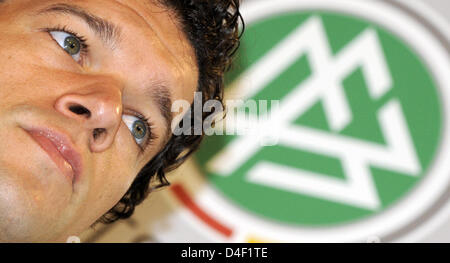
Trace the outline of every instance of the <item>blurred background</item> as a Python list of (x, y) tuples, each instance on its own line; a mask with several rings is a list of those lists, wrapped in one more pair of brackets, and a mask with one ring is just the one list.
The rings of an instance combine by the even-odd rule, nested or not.
[(154, 193), (139, 207), (131, 219), (108, 225), (98, 225), (83, 234), (81, 242), (450, 242), (450, 161), (449, 126), (450, 80), (450, 2), (446, 0), (407, 0), (403, 1), (361, 0), (245, 0), (243, 8), (246, 29), (235, 65), (227, 77), (226, 99), (239, 99), (256, 102), (256, 112), (244, 108), (250, 104), (237, 106), (245, 114), (262, 119), (261, 130), (271, 129), (270, 133), (263, 132), (257, 135), (219, 135), (207, 137), (200, 152), (168, 177), (173, 186)]

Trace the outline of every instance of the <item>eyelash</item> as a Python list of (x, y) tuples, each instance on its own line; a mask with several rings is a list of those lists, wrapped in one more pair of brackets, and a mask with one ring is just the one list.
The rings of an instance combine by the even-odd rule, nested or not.
[(143, 121), (146, 127), (149, 134), (147, 138), (144, 143), (145, 144), (139, 145), (141, 144), (136, 143), (140, 149), (142, 153), (145, 152), (145, 151), (150, 144), (157, 139), (157, 137), (152, 131), (152, 127), (154, 127), (154, 126), (150, 119), (135, 111), (129, 110), (128, 109), (127, 113), (130, 112), (134, 116), (140, 120)]
[(50, 32), (55, 31), (64, 32), (68, 34), (70, 34), (74, 36), (79, 40), (81, 45), (80, 56), (80, 60), (79, 64), (83, 65), (84, 58), (89, 54), (89, 46), (87, 43), (87, 38), (67, 28), (67, 26), (62, 26), (58, 26), (49, 28), (45, 28), (44, 31), (50, 34)]
[[(72, 30), (68, 29), (67, 26), (56, 26), (58, 27), (45, 28), (44, 31), (50, 34), (50, 32), (55, 31), (66, 32), (64, 33), (70, 34), (77, 38), (80, 42), (81, 46), (80, 55), (80, 64), (83, 65), (83, 61), (85, 57), (89, 54), (89, 47), (86, 37), (80, 35)], [(136, 142), (137, 145), (140, 149), (141, 153), (145, 152), (147, 148), (153, 141), (157, 139), (156, 135), (152, 131), (153, 123), (147, 118), (141, 114), (135, 111), (129, 110), (133, 116), (137, 118), (144, 123), (146, 127), (149, 134), (145, 141), (142, 145)], [(132, 136), (134, 135), (130, 133)]]

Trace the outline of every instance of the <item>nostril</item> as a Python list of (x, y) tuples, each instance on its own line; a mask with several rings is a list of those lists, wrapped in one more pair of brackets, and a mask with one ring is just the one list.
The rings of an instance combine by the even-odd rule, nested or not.
[(99, 148), (97, 147), (100, 147), (107, 141), (108, 137), (107, 133), (108, 133), (107, 129), (103, 128), (96, 128), (92, 131), (92, 135), (89, 140), (90, 142), (91, 151), (98, 151)]
[(91, 116), (91, 112), (88, 109), (83, 106), (79, 105), (71, 105), (70, 107), (69, 105), (69, 110), (74, 113), (78, 115), (84, 115), (88, 118), (92, 117)]
[(100, 136), (104, 134), (105, 132), (106, 134), (106, 129), (102, 128), (96, 128), (95, 130), (94, 128), (93, 135), (94, 140), (98, 140)]

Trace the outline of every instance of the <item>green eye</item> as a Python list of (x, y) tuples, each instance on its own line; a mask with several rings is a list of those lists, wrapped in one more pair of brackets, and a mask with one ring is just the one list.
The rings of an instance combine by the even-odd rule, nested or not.
[(147, 132), (147, 128), (145, 123), (143, 121), (139, 120), (138, 120), (134, 122), (132, 126), (132, 132), (136, 139), (142, 139), (146, 136)]
[(72, 56), (78, 54), (81, 50), (81, 44), (79, 40), (75, 37), (73, 36), (69, 36), (65, 38), (64, 43), (64, 50), (69, 54)]
[(137, 117), (131, 115), (127, 115), (123, 114), (122, 119), (130, 131), (130, 132), (137, 144), (141, 146), (145, 145), (147, 141), (151, 139), (149, 127), (146, 121)]
[(82, 51), (86, 49), (87, 47), (83, 39), (81, 39), (73, 34), (67, 32), (61, 31), (49, 31), (49, 32), (52, 37), (64, 51), (66, 51), (75, 61), (79, 62), (81, 61), (81, 57)]

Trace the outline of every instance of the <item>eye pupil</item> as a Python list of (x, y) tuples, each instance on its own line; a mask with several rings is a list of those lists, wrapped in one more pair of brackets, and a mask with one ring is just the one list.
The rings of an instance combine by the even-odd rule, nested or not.
[(81, 49), (81, 44), (79, 40), (76, 37), (70, 36), (64, 39), (64, 48), (68, 54), (69, 53), (71, 55), (75, 55), (79, 53)]
[(133, 123), (133, 135), (138, 139), (142, 139), (146, 136), (147, 130), (146, 126), (142, 121), (138, 120)]

